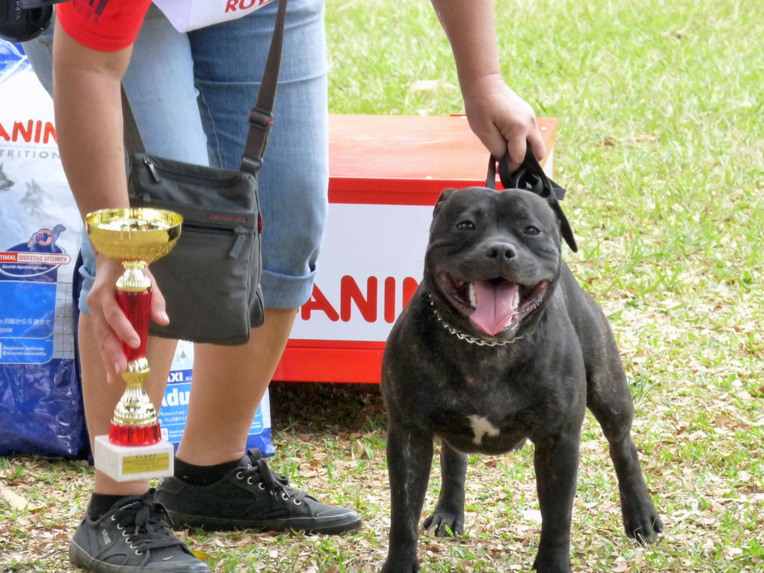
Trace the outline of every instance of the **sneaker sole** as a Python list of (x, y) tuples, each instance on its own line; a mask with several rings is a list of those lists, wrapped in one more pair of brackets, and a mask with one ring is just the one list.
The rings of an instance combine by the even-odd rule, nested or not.
[(346, 533), (360, 529), (363, 521), (359, 514), (350, 514), (345, 517), (331, 517), (323, 521), (319, 518), (298, 519), (294, 518), (256, 521), (245, 521), (188, 515), (168, 510), (174, 529), (201, 529), (205, 531), (226, 531), (245, 530), (277, 532), (296, 531), (303, 531), (307, 534), (328, 534), (332, 535)]
[(92, 557), (82, 548), (73, 541), (71, 541), (69, 547), (69, 560), (72, 565), (84, 570), (94, 573), (145, 573), (148, 571), (155, 571), (158, 573), (211, 573), (211, 569), (204, 562), (180, 564), (164, 568), (125, 566), (113, 565), (97, 560)]

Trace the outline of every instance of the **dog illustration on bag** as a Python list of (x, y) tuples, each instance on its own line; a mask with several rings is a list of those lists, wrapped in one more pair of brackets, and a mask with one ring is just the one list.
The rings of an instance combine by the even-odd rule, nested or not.
[(3, 169), (3, 165), (4, 164), (0, 163), (0, 192), (8, 191), (15, 185), (14, 181), (10, 180), (6, 174)]

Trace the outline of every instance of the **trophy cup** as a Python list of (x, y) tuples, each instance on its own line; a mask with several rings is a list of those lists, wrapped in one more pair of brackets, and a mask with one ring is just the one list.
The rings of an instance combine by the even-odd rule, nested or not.
[(143, 208), (133, 209), (104, 209), (86, 215), (86, 229), (91, 242), (97, 251), (113, 261), (121, 263), (126, 270), (116, 283), (116, 297), (119, 305), (140, 337), (140, 346), (134, 349), (123, 342), (123, 350), (128, 361), (128, 370), (122, 374), (126, 389), (115, 409), (108, 436), (95, 436), (95, 466), (116, 481), (128, 481), (173, 475), (174, 447), (162, 438), (156, 409), (151, 402), (144, 388), (150, 369), (145, 357), (152, 297), (150, 281), (141, 270), (169, 253), (176, 243), (181, 233), (182, 216), (171, 211)]

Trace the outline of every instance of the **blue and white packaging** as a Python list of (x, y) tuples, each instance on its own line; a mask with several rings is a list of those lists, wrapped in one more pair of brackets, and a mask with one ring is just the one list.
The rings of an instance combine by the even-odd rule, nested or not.
[(0, 40), (0, 456), (18, 452), (46, 455), (79, 457), (88, 450), (79, 378), (76, 373), (72, 282), (82, 228), (82, 222), (65, 177), (58, 153), (51, 98), (37, 80), (21, 47)]
[[(179, 341), (173, 361), (164, 398), (159, 413), (159, 418), (163, 439), (173, 444), (176, 451), (185, 427), (192, 381), (194, 351), (193, 344), (187, 341)], [(269, 401), (269, 395), (267, 390), (253, 420), (247, 440), (247, 449), (254, 448), (259, 448), (264, 456), (274, 455), (275, 450), (271, 440), (271, 425)], [(225, 416), (225, 412), (221, 412), (220, 416)]]

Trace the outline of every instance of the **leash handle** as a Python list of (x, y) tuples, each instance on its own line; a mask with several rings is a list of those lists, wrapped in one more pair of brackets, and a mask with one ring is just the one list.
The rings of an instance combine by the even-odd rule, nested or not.
[(550, 206), (555, 212), (559, 220), (562, 237), (575, 253), (577, 248), (573, 232), (559, 203), (564, 198), (566, 190), (550, 179), (546, 174), (537, 159), (530, 145), (528, 145), (524, 162), (515, 172), (510, 172), (509, 165), (509, 154), (507, 153), (498, 161), (494, 156), (490, 156), (485, 187), (492, 189), (496, 189), (497, 162), (499, 178), (504, 189), (521, 189), (530, 191), (547, 200)]
[(499, 160), (490, 155), (486, 181), (486, 187), (496, 190), (496, 177), (497, 171), (501, 182), (504, 189), (517, 188), (531, 191), (544, 198), (553, 195), (559, 201), (565, 197), (566, 189), (549, 179), (537, 159), (531, 147), (527, 146), (526, 156), (524, 161), (516, 171), (510, 173), (509, 164), (509, 154), (507, 153)]
[[(489, 162), (485, 186), (491, 189), (496, 189), (496, 176), (498, 172), (503, 189), (516, 188), (528, 188), (526, 187), (519, 187), (520, 180), (525, 173), (526, 169), (525, 161), (515, 173), (511, 173), (509, 167), (509, 154), (507, 153), (500, 159), (496, 159), (492, 154), (489, 158)], [(529, 145), (528, 152), (536, 159)], [(526, 154), (526, 163), (528, 160), (528, 154)]]
[[(498, 172), (502, 185), (504, 189), (514, 188), (518, 188), (518, 183), (525, 171), (525, 163), (522, 164), (514, 174), (510, 172), (509, 165), (509, 154), (506, 153), (501, 159), (497, 159), (492, 155), (490, 156), (486, 181), (486, 187), (492, 189), (496, 189), (497, 162), (498, 164)], [(529, 145), (528, 149), (531, 154), (533, 153)], [(529, 159), (526, 153), (526, 161)], [(536, 159), (534, 154), (533, 159)]]
[(490, 189), (496, 190), (496, 173), (497, 175), (496, 165), (497, 159), (492, 155), (490, 155), (489, 158), (487, 174), (485, 186)]

